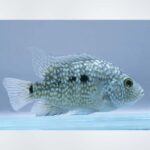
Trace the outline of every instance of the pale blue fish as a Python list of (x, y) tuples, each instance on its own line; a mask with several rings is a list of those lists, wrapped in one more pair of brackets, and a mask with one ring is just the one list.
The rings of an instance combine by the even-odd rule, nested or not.
[(95, 112), (101, 112), (114, 110), (120, 107), (133, 104), (138, 100), (144, 95), (144, 91), (140, 85), (132, 78), (126, 74), (123, 73), (119, 68), (114, 66), (110, 63), (85, 54), (56, 57), (52, 57), (47, 55), (42, 51), (37, 49), (33, 50), (32, 48), (33, 63), (33, 67), (36, 73), (42, 80), (38, 82), (33, 83), (29, 81), (25, 81), (17, 79), (11, 78), (4, 78), (3, 84), (7, 91), (13, 109), (17, 111), (26, 105), (30, 103), (34, 103), (32, 110), (36, 115), (56, 115), (66, 113), (73, 110), (77, 110), (77, 114), (89, 114)]

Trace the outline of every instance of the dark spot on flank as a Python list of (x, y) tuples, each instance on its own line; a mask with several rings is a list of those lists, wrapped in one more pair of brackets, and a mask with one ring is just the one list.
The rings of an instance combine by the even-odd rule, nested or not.
[(29, 93), (32, 94), (33, 92), (33, 85), (31, 84), (29, 88)]
[(69, 83), (70, 82), (76, 81), (76, 77), (75, 76), (71, 76), (69, 79)]
[(80, 80), (80, 81), (84, 83), (88, 81), (89, 81), (89, 77), (86, 75), (81, 75)]

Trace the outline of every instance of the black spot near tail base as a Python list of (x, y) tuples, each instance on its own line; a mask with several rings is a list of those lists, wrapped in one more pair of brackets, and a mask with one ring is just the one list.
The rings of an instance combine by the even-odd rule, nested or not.
[(29, 93), (32, 94), (33, 92), (33, 85), (31, 84), (29, 88)]

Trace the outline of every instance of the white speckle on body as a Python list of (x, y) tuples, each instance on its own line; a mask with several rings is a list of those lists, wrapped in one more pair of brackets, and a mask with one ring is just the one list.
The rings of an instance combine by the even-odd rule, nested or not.
[[(31, 83), (15, 79), (15, 83), (12, 78), (5, 81), (4, 85), (8, 91), (10, 100), (16, 102), (11, 102), (14, 109), (18, 110), (25, 105), (32, 101), (36, 102), (36, 99), (41, 99), (41, 103), (34, 106), (35, 113), (39, 115), (51, 115), (64, 113), (70, 111), (77, 109), (91, 111), (89, 112), (108, 111), (113, 110), (123, 106), (127, 104), (133, 103), (143, 96), (143, 90), (141, 86), (137, 82), (127, 75), (122, 72), (119, 68), (112, 65), (112, 63), (92, 57), (88, 55), (77, 55), (57, 57), (52, 57), (45, 55), (41, 52), (34, 51), (32, 57), (33, 55), (33, 66), (36, 73), (42, 80), (41, 82)], [(12, 90), (14, 91), (11, 87), (15, 87), (15, 85), (8, 84), (10, 80), (12, 84), (18, 84), (22, 85), (21, 89), (17, 90), (14, 93), (10, 91)], [(23, 100), (20, 104), (15, 99), (19, 94), (20, 92)], [(26, 91), (31, 88), (32, 84), (32, 90), (27, 92)], [(25, 88), (25, 92), (21, 90)], [(35, 107), (39, 106), (36, 110), (35, 108)], [(27, 99), (29, 101), (24, 101)]]

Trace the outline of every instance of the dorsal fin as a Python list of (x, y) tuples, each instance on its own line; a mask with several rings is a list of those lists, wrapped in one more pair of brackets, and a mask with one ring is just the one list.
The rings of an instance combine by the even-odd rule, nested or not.
[(34, 47), (30, 47), (29, 50), (31, 52), (32, 56), (32, 65), (36, 75), (41, 78), (43, 79), (45, 72), (45, 71), (49, 65), (49, 61), (47, 56), (45, 52), (40, 49)]
[(45, 75), (45, 74), (48, 70), (49, 69), (52, 67), (56, 66), (57, 65), (58, 67), (64, 64), (69, 64), (73, 62), (82, 61), (91, 60), (95, 59), (95, 58), (89, 55), (85, 54), (72, 55), (62, 56), (58, 56), (56, 57), (47, 55), (43, 50), (36, 48), (32, 48), (34, 47), (30, 48), (29, 49), (32, 55), (32, 62), (33, 68), (37, 76), (43, 79)]

